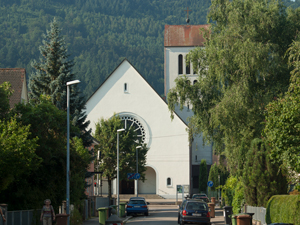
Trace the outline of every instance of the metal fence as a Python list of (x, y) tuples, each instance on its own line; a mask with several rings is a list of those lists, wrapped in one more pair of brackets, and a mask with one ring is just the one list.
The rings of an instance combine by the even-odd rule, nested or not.
[(266, 208), (262, 207), (258, 207), (248, 206), (247, 204), (246, 208), (246, 212), (249, 213), (254, 213), (253, 218), (254, 220), (259, 221), (260, 221), (262, 225), (266, 225), (265, 216), (266, 218)]
[(38, 225), (42, 224), (39, 220), (41, 212), (41, 210), (22, 210), (18, 211), (8, 211), (4, 214), (6, 214), (6, 220), (7, 220), (5, 224), (3, 222), (1, 218), (0, 220), (0, 225)]

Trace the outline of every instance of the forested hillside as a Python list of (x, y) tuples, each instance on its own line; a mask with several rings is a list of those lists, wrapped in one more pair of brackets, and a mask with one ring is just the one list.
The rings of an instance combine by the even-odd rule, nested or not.
[[(49, 24), (55, 16), (59, 23), (66, 41), (69, 52), (75, 63), (74, 70), (77, 77), (82, 81), (81, 87), (84, 94), (87, 99), (121, 61), (122, 59), (127, 58), (156, 90), (159, 94), (163, 94), (163, 65), (164, 61), (163, 40), (164, 24), (185, 24), (186, 14), (185, 10), (188, 6), (192, 11), (190, 15), (191, 24), (205, 24), (207, 12), (210, 5), (210, 0), (0, 0), (0, 68), (6, 68), (21, 67), (26, 68), (28, 77), (33, 72), (30, 64), (31, 60), (39, 58), (39, 47), (42, 43), (42, 34), (49, 30)], [(300, 6), (300, 0), (294, 1), (286, 0), (286, 5), (296, 7)]]

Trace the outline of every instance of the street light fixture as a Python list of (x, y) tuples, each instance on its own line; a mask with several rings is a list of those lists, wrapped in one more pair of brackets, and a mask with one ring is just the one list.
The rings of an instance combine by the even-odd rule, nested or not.
[[(69, 116), (69, 86), (75, 84), (76, 84), (81, 82), (78, 80), (73, 80), (75, 81), (70, 81), (66, 83), (67, 87), (67, 157), (66, 182), (66, 213), (70, 215), (70, 177), (70, 155), (69, 142), (70, 134), (69, 129), (70, 131)], [(67, 220), (68, 224), (69, 225), (70, 225), (70, 217), (69, 215)]]
[[(136, 173), (138, 173), (138, 149), (143, 147), (141, 146), (137, 146), (136, 149)], [(136, 197), (138, 197), (138, 179), (136, 179)]]
[(123, 127), (122, 129), (118, 129), (117, 132), (117, 214), (119, 217), (119, 133), (125, 131), (125, 130)]

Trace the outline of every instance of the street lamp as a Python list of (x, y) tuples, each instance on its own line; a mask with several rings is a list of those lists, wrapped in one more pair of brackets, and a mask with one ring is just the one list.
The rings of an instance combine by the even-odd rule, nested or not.
[[(136, 173), (138, 173), (138, 149), (143, 147), (141, 146), (137, 146), (136, 149)], [(138, 197), (138, 179), (136, 179), (136, 197)]]
[[(75, 80), (66, 83), (67, 87), (67, 160), (66, 179), (66, 213), (70, 215), (69, 207), (70, 205), (70, 157), (69, 142), (70, 134), (69, 129), (70, 131), (69, 116), (69, 86), (75, 84), (80, 83), (80, 81), (79, 80)], [(70, 218), (68, 215), (68, 225), (70, 225)]]
[(117, 214), (119, 217), (119, 133), (125, 131), (125, 130), (123, 127), (122, 129), (118, 129), (117, 132)]
[(220, 181), (220, 174), (218, 175), (219, 187), (219, 197), (220, 207), (221, 205), (221, 191), (220, 184), (221, 186)]

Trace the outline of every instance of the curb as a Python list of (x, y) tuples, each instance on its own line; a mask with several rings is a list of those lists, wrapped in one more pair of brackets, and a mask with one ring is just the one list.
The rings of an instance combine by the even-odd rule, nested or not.
[(125, 224), (126, 224), (128, 220), (129, 220), (133, 217), (131, 216), (129, 216), (127, 217), (123, 220), (124, 225)]

